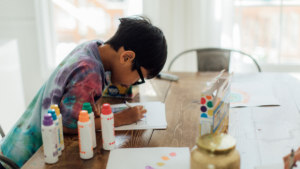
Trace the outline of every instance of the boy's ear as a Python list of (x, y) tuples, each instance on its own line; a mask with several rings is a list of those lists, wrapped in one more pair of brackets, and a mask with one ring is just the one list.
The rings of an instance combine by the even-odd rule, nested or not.
[(120, 61), (123, 65), (123, 63), (128, 63), (126, 62), (131, 63), (135, 57), (135, 53), (132, 51), (124, 51), (120, 56)]

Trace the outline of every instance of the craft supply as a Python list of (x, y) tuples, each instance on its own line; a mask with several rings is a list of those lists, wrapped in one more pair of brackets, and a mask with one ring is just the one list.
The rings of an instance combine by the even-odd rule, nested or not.
[(222, 133), (217, 133), (212, 134), (206, 134), (202, 136), (200, 136), (197, 140), (197, 147), (194, 147), (191, 152), (191, 162), (190, 160), (191, 165), (191, 169), (207, 168), (207, 166), (210, 166), (210, 168), (219, 169), (239, 169), (240, 167), (240, 156), (238, 152), (235, 148), (236, 142), (234, 138), (226, 134)]
[(152, 148), (133, 148), (115, 149), (110, 152), (106, 169), (163, 169), (190, 169), (190, 152), (188, 147), (154, 147)]
[(132, 108), (132, 106), (126, 101), (124, 101), (124, 104), (128, 106), (130, 108)]
[(78, 131), (79, 145), (80, 157), (83, 159), (89, 159), (93, 157), (93, 147), (92, 142), (91, 125), (91, 121), (90, 123), (88, 112), (85, 110), (81, 110), (83, 111), (80, 111), (78, 123)]
[(49, 109), (48, 112), (49, 113), (51, 114), (53, 121), (54, 124), (56, 128), (57, 138), (57, 144), (58, 156), (61, 156), (62, 152), (61, 151), (60, 136), (59, 122), (56, 115), (55, 110), (56, 109)]
[(232, 74), (231, 74), (226, 78), (221, 78), (221, 76), (224, 71), (223, 69), (220, 74), (213, 79), (205, 89), (201, 92), (200, 107), (200, 116), (199, 129), (200, 135), (203, 135), (209, 133), (223, 133), (228, 129), (229, 117), (230, 95), (230, 89), (232, 78)]
[(88, 102), (84, 103), (83, 104), (82, 110), (86, 110), (88, 113), (91, 124), (91, 130), (92, 138), (93, 148), (96, 148), (97, 144), (96, 145), (96, 140), (95, 125), (94, 112), (92, 111), (92, 107), (90, 103)]
[(44, 116), (42, 128), (42, 132), (43, 148), (44, 152), (45, 160), (46, 163), (51, 164), (58, 162), (58, 158), (57, 143), (56, 127), (55, 126), (53, 123), (53, 120), (51, 114), (46, 114)]
[(294, 151), (292, 148), (291, 152), (289, 164), (289, 169), (292, 169), (294, 164)]
[(178, 81), (179, 79), (179, 77), (178, 76), (166, 73), (164, 73), (160, 72), (157, 76), (157, 78), (168, 80), (173, 81)]
[(103, 149), (106, 150), (112, 150), (116, 148), (115, 143), (115, 139), (114, 122), (114, 116), (111, 110), (110, 104), (104, 104), (102, 105), (101, 118), (101, 127), (102, 135)]
[(60, 110), (57, 104), (54, 104), (53, 106), (52, 104), (50, 108), (55, 110), (55, 112), (57, 116), (57, 118), (59, 122), (59, 126), (60, 132), (59, 137), (60, 139), (61, 151), (65, 150), (64, 149), (64, 140), (63, 131), (62, 116), (60, 112)]

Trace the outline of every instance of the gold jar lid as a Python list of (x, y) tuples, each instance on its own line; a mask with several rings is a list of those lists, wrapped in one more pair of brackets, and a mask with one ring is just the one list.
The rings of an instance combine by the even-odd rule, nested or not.
[(201, 148), (207, 150), (211, 152), (223, 152), (228, 151), (235, 148), (236, 142), (236, 141), (233, 137), (223, 133), (219, 133), (217, 134), (206, 134), (202, 136), (197, 139), (197, 145)]

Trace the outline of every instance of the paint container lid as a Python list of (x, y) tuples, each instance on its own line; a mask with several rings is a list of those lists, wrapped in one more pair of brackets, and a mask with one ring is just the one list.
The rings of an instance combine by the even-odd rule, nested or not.
[(46, 114), (44, 115), (43, 124), (45, 126), (49, 126), (53, 125), (53, 123), (52, 116), (50, 114)]
[(87, 111), (85, 110), (81, 110), (79, 116), (79, 121), (82, 122), (88, 122), (89, 120), (89, 116)]
[(60, 110), (57, 104), (54, 104), (53, 106), (52, 104), (50, 108), (55, 110), (56, 115), (59, 116), (60, 114)]
[(57, 120), (57, 115), (56, 117), (55, 109), (49, 109), (48, 112), (49, 113), (51, 114), (53, 121)]
[(102, 105), (102, 109), (101, 113), (104, 115), (108, 115), (112, 113), (111, 109), (110, 104), (106, 103)]
[(83, 103), (83, 105), (82, 110), (86, 110), (88, 113), (88, 114), (92, 113), (92, 107), (90, 103), (88, 102), (87, 102)]

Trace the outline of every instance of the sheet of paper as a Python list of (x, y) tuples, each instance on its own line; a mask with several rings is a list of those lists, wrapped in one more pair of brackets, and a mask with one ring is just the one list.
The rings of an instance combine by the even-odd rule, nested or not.
[(270, 88), (266, 86), (262, 83), (256, 82), (249, 82), (247, 83), (243, 82), (236, 83), (238, 82), (234, 82), (231, 84), (230, 107), (249, 106), (253, 106), (274, 105), (280, 105), (280, 104), (276, 98), (272, 88)]
[[(284, 169), (284, 164), (282, 163), (278, 163), (276, 164), (264, 165), (255, 167), (255, 169)], [(293, 169), (300, 169), (300, 165), (299, 167), (300, 162), (298, 162), (296, 163), (297, 167), (293, 167)]]
[(111, 151), (109, 157), (107, 167), (106, 169), (144, 169), (190, 169), (190, 152), (188, 147), (175, 148), (169, 147), (160, 147), (158, 148), (136, 148), (116, 149)]
[[(167, 127), (166, 117), (165, 112), (165, 104), (160, 102), (145, 102), (141, 103), (130, 103), (132, 106), (143, 105), (146, 110), (147, 108), (147, 114), (146, 112), (145, 117), (135, 123), (132, 123), (132, 124), (115, 127), (115, 130), (130, 130), (149, 129), (166, 129)], [(111, 105), (112, 111), (115, 113), (127, 108), (129, 108), (124, 104), (117, 104), (115, 105)]]

